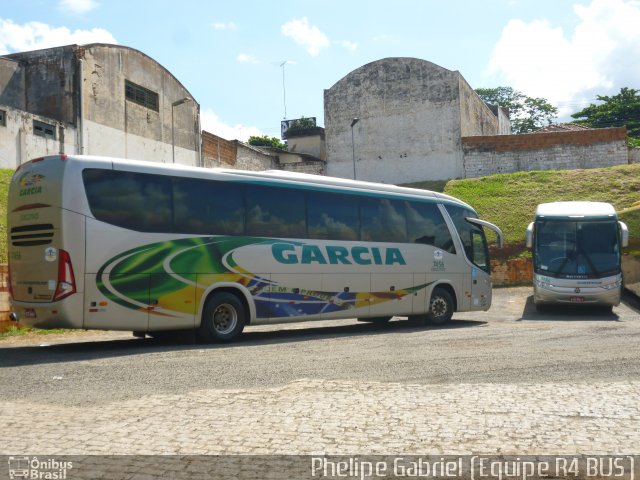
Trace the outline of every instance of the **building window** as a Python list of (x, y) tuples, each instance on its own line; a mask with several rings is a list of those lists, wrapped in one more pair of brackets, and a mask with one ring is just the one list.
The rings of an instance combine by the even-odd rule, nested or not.
[(39, 136), (46, 138), (55, 140), (56, 137), (55, 132), (55, 126), (42, 122), (34, 120), (33, 123), (33, 131), (34, 135)]
[(126, 99), (155, 111), (159, 111), (159, 97), (157, 93), (150, 90), (127, 80), (125, 80), (125, 93)]
[(6, 126), (6, 113), (4, 110), (0, 110), (0, 126)]

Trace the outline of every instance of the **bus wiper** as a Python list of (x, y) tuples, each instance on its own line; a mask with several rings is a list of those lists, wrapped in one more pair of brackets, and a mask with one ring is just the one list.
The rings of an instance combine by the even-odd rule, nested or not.
[(561, 274), (559, 273), (563, 273), (562, 272), (570, 258), (569, 256), (566, 256), (556, 273)]

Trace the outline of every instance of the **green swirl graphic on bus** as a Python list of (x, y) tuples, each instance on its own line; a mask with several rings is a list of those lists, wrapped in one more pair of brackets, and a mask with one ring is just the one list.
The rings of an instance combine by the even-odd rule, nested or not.
[[(250, 292), (255, 303), (258, 318), (277, 318), (320, 314), (371, 306), (390, 301), (396, 301), (425, 288), (426, 284), (375, 292), (327, 291), (301, 288), (297, 285), (283, 285), (251, 270), (267, 255), (271, 261), (286, 265), (306, 264), (331, 265), (405, 265), (405, 260), (398, 248), (319, 246), (299, 241), (244, 237), (221, 237), (194, 237), (154, 243), (134, 248), (108, 260), (99, 270), (96, 277), (97, 286), (105, 297), (125, 307), (136, 310), (145, 310), (154, 315), (181, 316), (194, 313), (194, 305), (199, 305), (203, 295), (211, 285), (222, 282), (242, 285)], [(248, 262), (254, 267), (246, 267)]]

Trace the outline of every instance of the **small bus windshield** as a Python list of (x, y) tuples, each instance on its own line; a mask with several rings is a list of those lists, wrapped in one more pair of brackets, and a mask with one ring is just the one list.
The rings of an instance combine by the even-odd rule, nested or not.
[(599, 276), (618, 273), (620, 266), (620, 254), (618, 232), (618, 225), (616, 221), (573, 221), (539, 220), (536, 225), (535, 272), (562, 278)]

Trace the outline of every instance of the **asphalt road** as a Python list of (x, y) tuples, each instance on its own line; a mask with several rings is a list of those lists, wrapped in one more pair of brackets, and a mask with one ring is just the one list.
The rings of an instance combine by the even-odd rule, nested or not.
[(627, 301), (609, 313), (593, 308), (580, 310), (558, 309), (541, 315), (534, 310), (530, 288), (495, 289), (493, 306), (489, 312), (457, 313), (449, 326), (442, 328), (419, 326), (397, 318), (385, 326), (352, 321), (305, 323), (247, 328), (240, 341), (230, 345), (205, 345), (182, 342), (167, 343), (149, 339), (135, 339), (123, 332), (92, 332), (0, 341), (0, 400), (46, 403), (70, 406), (96, 405), (138, 398), (145, 395), (179, 394), (201, 390), (265, 388), (282, 385), (301, 379), (372, 382), (387, 382), (424, 385), (433, 384), (488, 383), (513, 384), (558, 382), (640, 381), (640, 314), (637, 306)]

